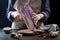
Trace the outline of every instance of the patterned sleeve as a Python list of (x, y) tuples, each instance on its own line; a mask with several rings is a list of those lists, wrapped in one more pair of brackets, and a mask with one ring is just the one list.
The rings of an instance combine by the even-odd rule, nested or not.
[(41, 9), (41, 13), (45, 16), (45, 20), (47, 20), (50, 15), (50, 7), (49, 0), (43, 0), (42, 3)]
[(11, 17), (11, 13), (12, 11), (16, 11), (13, 7), (13, 6), (16, 0), (8, 0), (8, 6), (6, 15), (9, 21), (12, 21), (14, 19)]

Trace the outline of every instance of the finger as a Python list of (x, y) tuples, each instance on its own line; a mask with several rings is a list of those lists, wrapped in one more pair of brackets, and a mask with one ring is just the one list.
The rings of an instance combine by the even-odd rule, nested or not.
[(33, 19), (38, 17), (36, 16), (32, 16)]
[(19, 20), (22, 21), (22, 17), (23, 16), (19, 15)]
[(38, 21), (38, 18), (34, 18), (34, 21)]
[(38, 18), (35, 18), (34, 21), (36, 25), (38, 21)]
[(21, 21), (19, 19), (19, 15), (17, 18), (17, 21)]
[(32, 16), (36, 16), (36, 13), (32, 13)]
[(34, 24), (37, 26), (37, 23)]
[(35, 25), (37, 25), (37, 21), (34, 21)]
[(19, 21), (19, 16), (16, 16), (15, 19), (17, 21)]

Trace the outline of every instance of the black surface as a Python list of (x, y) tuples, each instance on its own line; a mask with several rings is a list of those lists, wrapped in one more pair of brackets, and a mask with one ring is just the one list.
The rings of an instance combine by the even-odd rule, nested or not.
[[(22, 39), (19, 40), (60, 40), (60, 34), (57, 34), (59, 35), (55, 38), (48, 38), (44, 39), (37, 36), (23, 36)], [(9, 34), (5, 34), (3, 30), (0, 29), (0, 40), (17, 40), (19, 39), (15, 39), (11, 38)], [(16, 32), (15, 29), (14, 31)]]

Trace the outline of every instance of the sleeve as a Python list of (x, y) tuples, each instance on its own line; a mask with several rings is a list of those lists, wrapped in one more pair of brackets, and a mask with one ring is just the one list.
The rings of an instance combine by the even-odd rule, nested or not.
[(50, 15), (50, 7), (49, 0), (43, 0), (42, 2), (41, 11), (42, 15), (43, 14), (45, 18), (44, 17), (45, 21), (46, 21)]
[(13, 7), (15, 0), (10, 1), (12, 0), (8, 0), (8, 6), (6, 15), (9, 21), (13, 21), (13, 17), (12, 19), (11, 14), (12, 11), (16, 11)]

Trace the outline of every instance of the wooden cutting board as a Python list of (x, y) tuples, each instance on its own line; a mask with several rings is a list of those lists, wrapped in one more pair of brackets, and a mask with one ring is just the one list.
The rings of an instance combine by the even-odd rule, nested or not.
[(27, 34), (34, 34), (34, 32), (27, 29), (23, 29), (25, 30), (19, 30), (18, 33)]
[(25, 30), (19, 30), (18, 33), (25, 34), (35, 34), (35, 32), (45, 32), (45, 31), (38, 29), (34, 29), (36, 30), (32, 31), (28, 29), (23, 29)]

